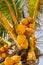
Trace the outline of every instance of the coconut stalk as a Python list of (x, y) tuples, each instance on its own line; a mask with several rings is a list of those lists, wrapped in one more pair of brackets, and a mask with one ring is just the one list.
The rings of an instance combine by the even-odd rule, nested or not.
[(4, 42), (6, 44), (8, 44), (8, 46), (11, 46), (11, 43), (4, 39), (5, 38), (0, 37), (0, 40)]
[(15, 12), (17, 20), (18, 20), (18, 15), (15, 2), (16, 1), (12, 0), (12, 4), (13, 2)]
[(34, 8), (33, 18), (34, 22), (35, 22), (37, 15), (39, 4), (39, 0), (37, 0)]
[[(33, 23), (35, 26), (36, 22), (35, 24), (36, 20), (36, 19), (38, 11), (39, 4), (39, 0), (37, 0), (34, 8), (33, 19)], [(35, 27), (34, 30), (35, 32)], [(33, 35), (34, 37), (34, 32)]]

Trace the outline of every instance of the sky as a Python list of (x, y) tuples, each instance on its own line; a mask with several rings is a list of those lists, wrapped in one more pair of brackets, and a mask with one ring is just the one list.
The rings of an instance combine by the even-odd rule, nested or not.
[[(36, 31), (35, 34), (35, 35), (38, 39), (37, 46), (40, 50), (42, 54), (43, 52), (43, 11), (42, 14), (39, 14), (40, 24), (41, 24), (40, 28), (36, 29), (38, 30), (40, 31)], [(40, 57), (39, 64), (39, 65), (43, 65), (43, 57)]]

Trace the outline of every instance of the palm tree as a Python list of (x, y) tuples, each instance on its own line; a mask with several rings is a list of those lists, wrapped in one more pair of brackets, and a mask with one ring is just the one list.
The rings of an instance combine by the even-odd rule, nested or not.
[[(17, 18), (19, 22), (20, 18), (22, 18), (22, 7), (23, 7), (23, 5), (20, 7), (21, 3), (23, 2), (23, 0), (20, 0), (20, 1), (16, 1), (17, 0), (13, 1), (13, 0), (11, 2), (9, 2), (6, 0), (6, 1), (4, 1), (2, 0), (0, 1), (1, 6), (0, 6), (0, 15), (2, 15), (2, 19), (8, 18), (6, 19), (7, 22), (5, 23), (5, 25), (8, 25), (10, 30), (9, 32), (11, 31), (11, 36), (13, 36), (14, 39), (15, 39), (16, 36), (13, 29), (13, 26), (14, 26), (14, 29), (15, 27), (19, 23), (17, 22)], [(4, 6), (2, 6), (2, 2), (4, 4)], [(14, 15), (14, 13), (16, 14)], [(20, 13), (21, 15), (19, 15)], [(14, 23), (14, 25), (12, 25)], [(12, 8), (11, 5), (12, 5)], [(6, 4), (8, 4), (6, 5)], [(6, 8), (8, 8), (6, 9)], [(18, 9), (16, 10), (16, 9)], [(13, 10), (15, 10), (13, 11)], [(8, 14), (10, 14), (8, 15)], [(3, 18), (3, 17), (5, 17)], [(11, 22), (9, 23), (9, 22)], [(3, 25), (3, 23), (2, 24)], [(4, 8), (4, 9), (3, 9)], [(9, 9), (9, 10), (8, 10)], [(15, 11), (15, 12), (14, 12)], [(6, 12), (6, 13), (5, 12)], [(11, 23), (11, 24), (10, 24)], [(4, 26), (5, 27), (5, 26)], [(14, 35), (13, 35), (14, 34)], [(15, 40), (14, 40), (15, 41)]]
[[(23, 8), (26, 4), (25, 3), (23, 0), (0, 0), (0, 41), (1, 39), (2, 41), (0, 43), (1, 44), (3, 43), (1, 43), (3, 40), (4, 45), (5, 44), (11, 45), (12, 43), (9, 41), (7, 40), (10, 38), (13, 39), (14, 43), (15, 44), (16, 44), (19, 50), (24, 49), (20, 47), (22, 47), (21, 44), (19, 44), (17, 40), (17, 36), (19, 35), (17, 31), (18, 24), (21, 24), (22, 19), (26, 19), (26, 18), (23, 17), (25, 17), (24, 13)], [(39, 1), (40, 0), (33, 0), (35, 1), (31, 0), (29, 1), (27, 0), (27, 3), (28, 7), (27, 7), (29, 11), (28, 12), (29, 16), (27, 19), (29, 19), (30, 16), (31, 18), (32, 16), (33, 22), (33, 23), (35, 26), (34, 32), (37, 26), (36, 25), (40, 26), (39, 22), (36, 21), (37, 18), (38, 20), (37, 13), (41, 11), (42, 8), (41, 7), (43, 4), (43, 0)], [(33, 39), (34, 35), (35, 31), (31, 36)], [(5, 39), (5, 36), (6, 38), (8, 33), (8, 36), (9, 34), (8, 39)], [(30, 40), (31, 41), (33, 41), (31, 42), (30, 43), (34, 45), (35, 44), (31, 43), (34, 41)], [(33, 47), (30, 48), (33, 49)], [(4, 33), (4, 38), (3, 36)], [(2, 6), (2, 4), (3, 4), (3, 5)], [(38, 8), (39, 8), (39, 9), (38, 10)], [(11, 37), (9, 37), (9, 36), (10, 36)], [(31, 46), (31, 45), (30, 44), (30, 46)]]

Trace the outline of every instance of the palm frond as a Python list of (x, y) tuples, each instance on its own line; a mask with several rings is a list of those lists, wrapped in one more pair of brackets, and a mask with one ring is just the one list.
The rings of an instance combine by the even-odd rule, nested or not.
[(15, 16), (11, 6), (10, 7), (10, 3), (6, 0), (5, 1), (5, 2), (10, 12), (15, 25), (17, 24), (17, 20)]
[(39, 11), (39, 12), (43, 11), (43, 0), (40, 0)]
[(12, 0), (13, 6), (14, 6), (15, 14), (18, 21), (18, 15), (16, 5), (14, 0)]
[[(3, 15), (4, 14), (0, 13), (1, 16), (0, 17), (2, 21), (3, 25), (5, 28), (6, 30), (7, 28), (9, 34), (10, 32), (12, 36), (12, 34), (13, 32), (15, 38), (16, 36), (14, 33), (14, 31), (12, 27), (8, 21)], [(12, 32), (12, 33), (11, 33), (11, 32)]]
[(5, 29), (1, 23), (0, 24), (0, 36), (3, 36), (3, 32), (5, 37)]
[(20, 21), (23, 17), (23, 15), (22, 10), (24, 5), (24, 1), (22, 0), (14, 0), (16, 7), (18, 15), (18, 20)]
[(36, 3), (36, 0), (32, 1), (34, 0), (29, 0), (28, 7), (29, 11), (29, 15), (32, 16), (33, 16), (34, 11), (34, 7)]
[[(37, 11), (37, 8), (39, 8), (41, 10), (40, 7), (37, 7), (38, 4), (39, 3), (39, 6), (42, 6), (40, 5), (41, 4), (41, 1), (38, 2), (38, 3), (36, 1), (38, 1), (38, 0), (35, 0), (33, 1), (33, 0), (29, 0), (28, 4), (29, 16), (31, 16), (32, 17), (33, 16), (34, 19), (36, 18), (36, 19), (38, 19), (38, 16), (36, 16), (38, 14), (39, 10)], [(38, 23), (37, 20), (35, 22), (36, 23), (36, 29), (37, 27), (40, 27), (40, 23), (39, 23), (39, 20), (38, 20)], [(35, 4), (37, 4), (35, 5)]]
[[(32, 1), (34, 0), (29, 0), (28, 4), (29, 14), (31, 16), (32, 16), (34, 12), (34, 8), (36, 1), (37, 0)], [(43, 11), (43, 0), (40, 0), (39, 3), (39, 8), (38, 12)]]
[(12, 18), (7, 6), (6, 5), (5, 1), (4, 0), (0, 0), (0, 10), (3, 14), (10, 22), (11, 24), (12, 22)]
[[(8, 2), (7, 0), (0, 0), (0, 10), (3, 14), (12, 23), (12, 19), (14, 20), (15, 17), (16, 16), (16, 18), (18, 17), (18, 20), (21, 20), (23, 18), (22, 9), (23, 8), (24, 4), (23, 0), (9, 0)], [(12, 18), (12, 14), (14, 18)], [(6, 6), (10, 5), (9, 7)], [(12, 10), (14, 11), (11, 13)], [(11, 9), (10, 11), (9, 9)], [(15, 13), (15, 16), (14, 16)], [(6, 2), (6, 3), (5, 3)], [(9, 3), (9, 4), (8, 4)], [(3, 4), (3, 5), (2, 5)], [(15, 19), (16, 20), (16, 19)]]
[(12, 38), (16, 44), (18, 48), (21, 48), (17, 42), (16, 37), (16, 35), (12, 27), (8, 21), (3, 15), (0, 11), (0, 19), (2, 20), (3, 26), (4, 26), (6, 30)]

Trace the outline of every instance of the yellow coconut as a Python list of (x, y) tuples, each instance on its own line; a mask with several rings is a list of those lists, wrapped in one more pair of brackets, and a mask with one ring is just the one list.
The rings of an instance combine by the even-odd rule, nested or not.
[(24, 34), (25, 32), (26, 26), (22, 24), (18, 24), (17, 29), (17, 33), (20, 34)]
[(4, 52), (3, 54), (2, 52), (2, 58), (6, 58), (7, 56), (8, 55)]
[(28, 47), (28, 42), (25, 35), (18, 35), (17, 40), (18, 43), (23, 49), (27, 49)]
[(4, 64), (7, 65), (13, 65), (13, 61), (12, 61), (11, 57), (7, 57), (5, 60)]
[(16, 55), (12, 57), (13, 63), (18, 63), (21, 59), (21, 57), (17, 55)]
[(21, 21), (23, 25), (28, 25), (28, 19), (27, 18), (23, 18), (25, 19), (21, 19), (23, 20)]

